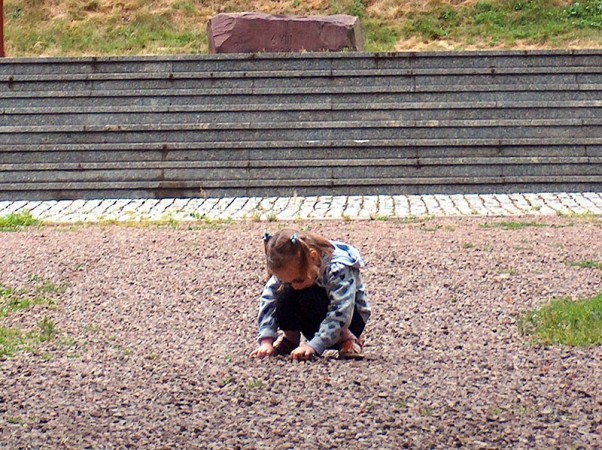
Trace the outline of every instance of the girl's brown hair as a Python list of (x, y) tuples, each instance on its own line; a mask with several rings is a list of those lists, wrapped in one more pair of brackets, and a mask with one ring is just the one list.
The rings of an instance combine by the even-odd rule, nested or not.
[[(264, 236), (267, 270), (269, 276), (286, 266), (292, 263), (297, 263), (299, 266), (300, 273), (306, 277), (317, 277), (322, 269), (321, 262), (324, 257), (330, 257), (334, 251), (334, 247), (328, 240), (321, 236), (310, 232), (301, 232), (291, 229), (282, 229), (273, 236), (267, 234)], [(311, 264), (310, 254), (311, 250), (315, 250), (321, 257), (317, 267)]]

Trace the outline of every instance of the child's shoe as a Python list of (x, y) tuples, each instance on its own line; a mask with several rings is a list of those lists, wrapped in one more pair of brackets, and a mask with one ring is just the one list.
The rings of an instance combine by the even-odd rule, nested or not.
[(290, 355), (291, 352), (299, 346), (299, 345), (290, 340), (282, 335), (274, 342), (273, 346), (275, 350), (274, 356), (286, 355)]
[(339, 351), (339, 357), (343, 359), (354, 359), (359, 360), (364, 358), (363, 349), (363, 343), (361, 339), (354, 338), (350, 339), (347, 339), (342, 342)]

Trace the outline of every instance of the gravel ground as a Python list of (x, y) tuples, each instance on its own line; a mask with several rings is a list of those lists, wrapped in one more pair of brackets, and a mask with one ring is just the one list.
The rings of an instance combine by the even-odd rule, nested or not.
[(532, 346), (516, 325), (521, 314), (556, 297), (588, 298), (602, 291), (602, 270), (577, 268), (570, 262), (602, 261), (602, 222), (589, 218), (550, 217), (537, 219), (541, 225), (514, 230), (482, 226), (503, 220), (490, 218), (435, 219), (411, 223), (392, 221), (301, 222), (292, 224), (355, 244), (368, 262), (364, 275), (374, 313), (365, 333), (367, 360), (343, 361), (332, 358), (296, 363), (282, 357), (259, 361), (247, 358), (255, 345), (257, 305), (264, 275), (261, 234), (288, 224), (256, 222), (206, 225), (195, 229), (111, 226), (45, 227), (0, 235), (0, 283), (6, 287), (32, 290), (41, 283), (67, 287), (66, 291), (47, 294), (56, 300), (56, 308), (41, 305), (3, 319), (4, 324), (27, 329), (46, 316), (54, 322), (59, 335), (50, 342), (0, 362), (0, 449), (87, 448), (215, 449), (432, 448), (600, 448), (602, 444), (602, 347), (584, 349)]

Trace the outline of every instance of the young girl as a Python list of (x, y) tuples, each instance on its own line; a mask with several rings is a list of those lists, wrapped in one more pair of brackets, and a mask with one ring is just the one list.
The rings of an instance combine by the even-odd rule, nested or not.
[[(272, 236), (266, 233), (264, 240), (269, 279), (261, 295), (258, 319), (259, 329), (258, 338), (260, 346), (249, 355), (254, 358), (262, 358), (273, 355), (291, 355), (292, 359), (307, 360), (315, 354), (320, 356), (326, 349), (337, 348), (341, 358), (363, 359), (361, 335), (371, 312), (359, 270), (364, 264), (357, 249), (342, 242), (330, 241), (316, 234), (299, 232), (289, 229), (284, 229)], [(308, 342), (300, 344), (301, 333)], [(277, 341), (278, 329), (283, 330), (283, 334)]]

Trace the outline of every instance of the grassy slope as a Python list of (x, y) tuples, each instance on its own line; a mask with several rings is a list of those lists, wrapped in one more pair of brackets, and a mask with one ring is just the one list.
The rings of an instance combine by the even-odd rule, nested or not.
[(213, 15), (222, 12), (261, 11), (269, 13), (304, 15), (323, 14), (351, 14), (360, 16), (366, 30), (368, 51), (493, 49), (498, 48), (602, 48), (602, 0), (313, 0), (247, 1), (236, 0), (5, 0), (5, 26), (7, 56), (56, 56), (207, 53), (206, 23)]

